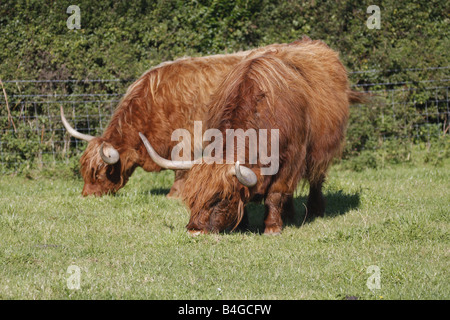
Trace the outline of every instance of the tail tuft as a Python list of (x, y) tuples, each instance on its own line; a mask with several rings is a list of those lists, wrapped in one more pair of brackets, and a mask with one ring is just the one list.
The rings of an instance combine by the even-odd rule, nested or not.
[(352, 104), (363, 104), (367, 102), (370, 95), (369, 93), (361, 92), (350, 90), (348, 91), (348, 95), (349, 103)]

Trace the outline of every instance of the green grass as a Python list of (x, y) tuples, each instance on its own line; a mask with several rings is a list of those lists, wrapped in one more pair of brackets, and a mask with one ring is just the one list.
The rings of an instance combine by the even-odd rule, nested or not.
[[(116, 196), (81, 198), (82, 181), (64, 178), (8, 176), (0, 176), (0, 299), (344, 299), (349, 296), (365, 299), (450, 299), (449, 259), (450, 185), (450, 164), (447, 160), (439, 167), (428, 165), (415, 166), (400, 165), (389, 168), (356, 172), (345, 170), (339, 165), (332, 168), (325, 190), (328, 203), (326, 217), (303, 224), (306, 190), (300, 190), (295, 201), (298, 213), (294, 223), (287, 225), (280, 236), (268, 237), (261, 234), (263, 206), (254, 204), (250, 206), (252, 232), (208, 235), (192, 237), (184, 230), (190, 214), (181, 202), (164, 198), (173, 180), (173, 172), (149, 174), (139, 170)], [(70, 290), (66, 284), (70, 275), (66, 270), (71, 264), (80, 267), (81, 290)], [(371, 274), (366, 271), (373, 265), (380, 268), (381, 289), (369, 290), (366, 283)]]

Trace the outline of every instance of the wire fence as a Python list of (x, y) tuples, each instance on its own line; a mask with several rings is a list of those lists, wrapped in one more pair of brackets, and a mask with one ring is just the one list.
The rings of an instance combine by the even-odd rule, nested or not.
[[(61, 122), (59, 107), (63, 106), (67, 118), (74, 128), (80, 132), (92, 135), (101, 135), (108, 123), (118, 103), (133, 79), (39, 80), (2, 80), (2, 93), (0, 97), (0, 172), (4, 174), (18, 172), (31, 168), (43, 168), (69, 162), (81, 154), (87, 143), (68, 136)], [(349, 128), (350, 153), (368, 149), (380, 148), (384, 141), (392, 139), (406, 141), (413, 143), (420, 141), (431, 142), (433, 138), (448, 135), (450, 123), (449, 97), (450, 67), (415, 68), (394, 70), (377, 70), (357, 71), (349, 74), (355, 90), (371, 93), (374, 98), (368, 104), (352, 106)], [(381, 72), (386, 81), (379, 81)], [(416, 79), (416, 74), (420, 74), (421, 80)]]

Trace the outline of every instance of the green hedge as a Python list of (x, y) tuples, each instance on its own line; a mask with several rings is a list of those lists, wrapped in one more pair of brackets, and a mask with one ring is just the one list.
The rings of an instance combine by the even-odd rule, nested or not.
[[(361, 90), (377, 91), (378, 96), (368, 105), (353, 108), (344, 158), (359, 156), (369, 158), (363, 165), (377, 166), (379, 162), (375, 156), (366, 157), (365, 153), (374, 150), (383, 150), (399, 161), (407, 159), (411, 145), (448, 139), (444, 133), (448, 123), (448, 83), (450, 51), (448, 1), (351, 1), (270, 1), (264, 0), (242, 1), (112, 1), (67, 1), (3, 0), (0, 4), (0, 80), (25, 79), (56, 80), (69, 79), (135, 79), (146, 70), (158, 63), (187, 55), (196, 56), (247, 49), (276, 42), (289, 42), (307, 35), (314, 39), (322, 39), (341, 54), (341, 58), (349, 71), (369, 71), (365, 73), (351, 74), (350, 79)], [(124, 93), (130, 81), (95, 83), (4, 83), (11, 102), (10, 108), (13, 117), (23, 116), (24, 112), (37, 113), (37, 117), (22, 121), (15, 133), (8, 118), (4, 100), (0, 98), (1, 163), (17, 170), (30, 164), (50, 144), (62, 140), (62, 131), (39, 131), (43, 127), (50, 126), (57, 127), (58, 106), (47, 107), (41, 104), (25, 105), (26, 95), (47, 94), (71, 95), (82, 94), (111, 94)], [(81, 29), (67, 29), (66, 22), (70, 14), (66, 13), (67, 6), (77, 4), (81, 11)], [(369, 29), (365, 24), (370, 15), (365, 10), (374, 3), (380, 7), (381, 29)], [(80, 105), (78, 109), (83, 114), (98, 114), (98, 103)], [(96, 134), (100, 128), (94, 119), (91, 125)], [(436, 90), (426, 89), (438, 84), (447, 88)], [(76, 152), (65, 153), (65, 157), (74, 156), (83, 146), (77, 147)], [(79, 125), (86, 128), (86, 119), (81, 116)], [(44, 117), (54, 113), (55, 119)], [(387, 82), (388, 85), (367, 85)], [(101, 104), (108, 110), (112, 106)]]

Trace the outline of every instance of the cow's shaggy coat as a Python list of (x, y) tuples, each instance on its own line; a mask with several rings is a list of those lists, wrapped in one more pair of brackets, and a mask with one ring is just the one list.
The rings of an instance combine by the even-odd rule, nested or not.
[[(94, 194), (99, 196), (106, 193), (114, 193), (126, 184), (133, 171), (139, 166), (148, 171), (158, 171), (162, 170), (148, 156), (138, 136), (138, 132), (144, 133), (151, 141), (156, 150), (165, 157), (170, 157), (171, 150), (177, 142), (171, 141), (171, 134), (175, 129), (184, 128), (191, 130), (193, 120), (202, 120), (211, 94), (216, 88), (225, 75), (249, 53), (247, 51), (233, 54), (194, 58), (184, 58), (171, 62), (167, 62), (146, 72), (134, 83), (128, 88), (127, 92), (119, 104), (103, 135), (90, 141), (81, 159), (81, 172), (85, 182), (82, 194), (87, 195)], [(106, 147), (113, 146), (119, 153), (120, 159), (117, 163), (110, 165), (103, 162), (99, 154), (99, 147), (104, 142)], [(182, 183), (183, 172), (177, 171), (174, 185), (171, 190), (170, 195), (176, 196)]]
[[(114, 193), (125, 185), (133, 172), (139, 166), (148, 171), (160, 171), (161, 167), (155, 164), (147, 154), (138, 136), (139, 131), (149, 138), (156, 151), (163, 157), (170, 158), (171, 152), (177, 141), (171, 141), (171, 135), (174, 130), (183, 128), (193, 132), (193, 121), (202, 120), (207, 109), (211, 94), (216, 90), (219, 84), (236, 64), (253, 52), (263, 52), (272, 48), (282, 47), (286, 44), (274, 44), (266, 47), (231, 54), (192, 58), (183, 58), (170, 62), (166, 62), (146, 72), (134, 83), (128, 88), (127, 92), (119, 104), (108, 126), (102, 136), (91, 139), (81, 159), (81, 173), (85, 182), (82, 193), (84, 196), (92, 194), (99, 196), (108, 193)], [(100, 158), (99, 149), (103, 143), (106, 151), (110, 146), (117, 150), (121, 160), (113, 164), (107, 164)], [(168, 196), (178, 196), (184, 182), (185, 171), (176, 171), (174, 184)]]
[(198, 164), (193, 166), (186, 181), (182, 195), (191, 211), (191, 217), (187, 229), (193, 232), (219, 232), (236, 225), (242, 219), (244, 206), (251, 200), (264, 199), (265, 205), (265, 234), (278, 234), (282, 228), (282, 216), (291, 216), (293, 212), (293, 193), (302, 179), (306, 179), (310, 185), (310, 193), (307, 205), (307, 214), (311, 217), (324, 215), (325, 205), (321, 189), (328, 169), (333, 158), (340, 154), (345, 136), (350, 103), (361, 101), (361, 95), (350, 90), (346, 71), (335, 52), (322, 42), (305, 38), (288, 46), (278, 47), (268, 51), (251, 53), (248, 58), (242, 61), (231, 71), (212, 98), (205, 121), (207, 127), (220, 129), (226, 141), (225, 129), (279, 129), (279, 171), (274, 175), (260, 175), (261, 164), (252, 165), (246, 164), (256, 174), (258, 182), (255, 186), (249, 188), (240, 184), (233, 174), (233, 164)]

